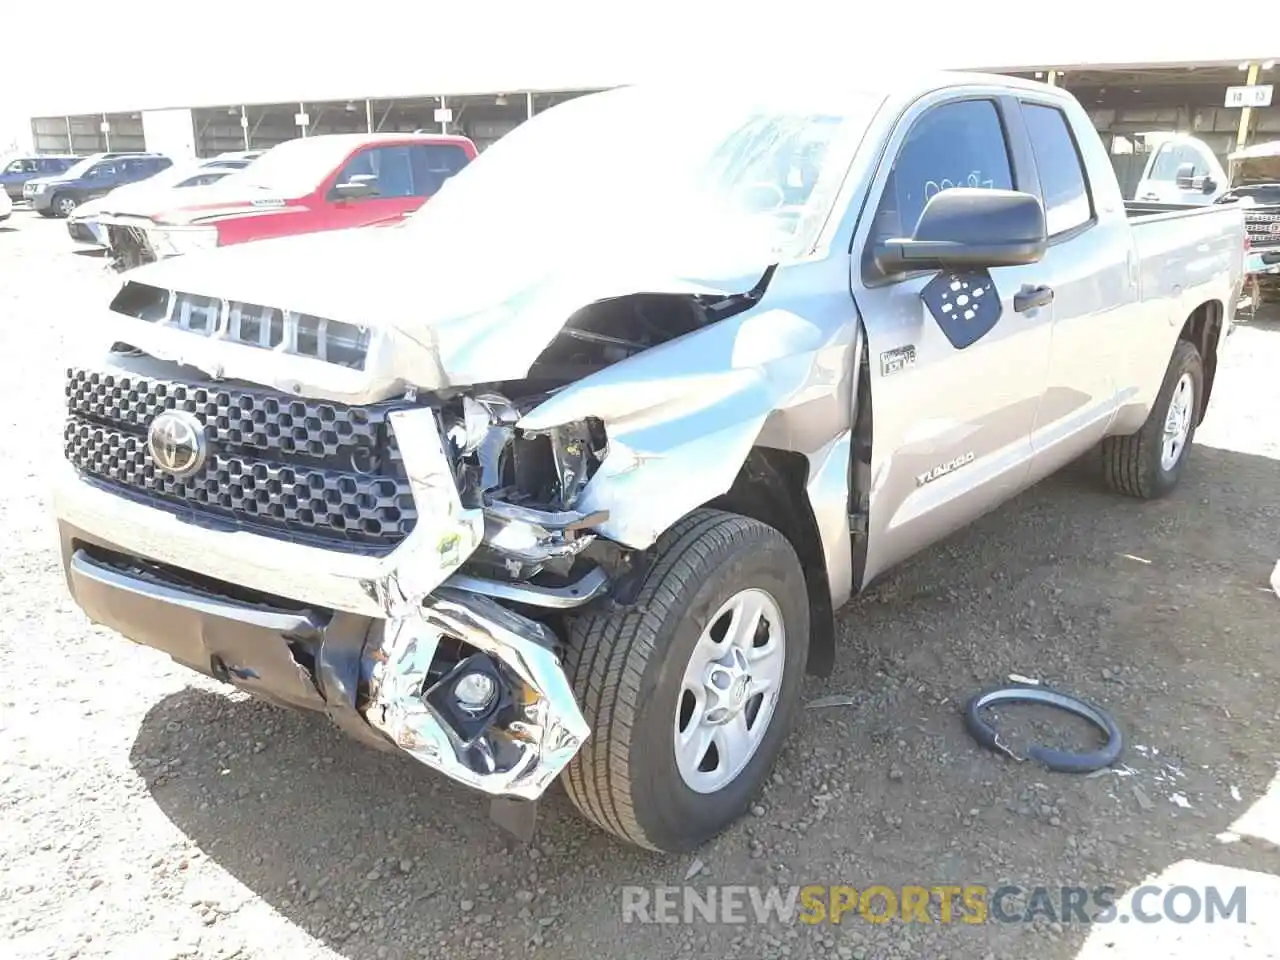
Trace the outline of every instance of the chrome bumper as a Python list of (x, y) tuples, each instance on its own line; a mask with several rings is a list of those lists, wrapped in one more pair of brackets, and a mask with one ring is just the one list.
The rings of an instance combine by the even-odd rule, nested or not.
[[(427, 599), (420, 616), (389, 623), (380, 647), (371, 654), (370, 699), (364, 717), (413, 758), (487, 794), (530, 800), (538, 798), (573, 757), (590, 733), (555, 651), (557, 641), (550, 629), (487, 599), (445, 587)], [(506, 667), (508, 697), (489, 725), (475, 734), (457, 728), (437, 698), (449, 696), (457, 679), (476, 658), (461, 662), (452, 672), (428, 687), (428, 672), (442, 639), (458, 638), (495, 660)]]
[[(92, 621), (106, 625), (134, 641), (166, 653), (177, 662), (281, 705), (327, 713), (340, 727), (364, 741), (383, 748), (398, 747), (413, 758), (463, 784), (493, 796), (537, 800), (590, 734), (556, 654), (556, 639), (549, 629), (485, 598), (446, 588), (426, 598), (417, 614), (378, 625), (366, 618), (229, 597), (168, 578), (163, 570), (136, 568), (125, 562), (107, 560), (89, 534), (62, 525), (64, 568), (72, 595)], [(449, 708), (456, 681), (472, 667), (488, 665), (500, 691), (488, 710), (469, 717)], [(429, 674), (442, 639), (462, 639), (479, 653)]]
[(383, 557), (349, 553), (287, 541), (240, 530), (218, 529), (184, 521), (176, 514), (128, 499), (81, 477), (69, 464), (60, 460), (54, 483), (54, 509), (58, 519), (114, 545), (116, 550), (199, 573), (220, 581), (322, 607), (383, 619), (409, 614), (474, 552), (484, 535), (482, 511), (463, 508), (441, 444), (433, 412), (425, 409), (395, 412), (390, 417), (420, 517), (409, 537)]

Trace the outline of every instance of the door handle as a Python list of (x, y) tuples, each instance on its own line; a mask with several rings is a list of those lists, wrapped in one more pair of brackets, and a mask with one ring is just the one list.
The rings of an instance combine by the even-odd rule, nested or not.
[(1053, 288), (1047, 285), (1032, 286), (1025, 285), (1015, 294), (1013, 302), (1015, 311), (1021, 313), (1050, 304), (1054, 298)]
[(1155, 193), (1150, 192), (1143, 195), (1140, 199), (1148, 201), (1155, 201), (1159, 199), (1159, 195)]

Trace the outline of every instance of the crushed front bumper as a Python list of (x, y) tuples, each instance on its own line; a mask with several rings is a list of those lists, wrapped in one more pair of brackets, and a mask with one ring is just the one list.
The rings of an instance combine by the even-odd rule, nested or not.
[[(425, 599), (416, 615), (383, 621), (306, 606), (280, 598), (242, 591), (159, 564), (121, 554), (94, 536), (63, 522), (59, 524), (65, 573), (72, 596), (88, 617), (136, 642), (164, 652), (180, 664), (281, 705), (326, 713), (340, 727), (364, 742), (385, 749), (397, 747), (424, 764), (490, 796), (536, 800), (578, 751), (589, 732), (557, 656), (555, 636), (547, 628), (486, 598), (445, 587)], [(491, 710), (460, 713), (447, 701), (463, 675), (482, 668), (495, 680)], [(441, 660), (439, 655), (446, 646), (472, 650), (470, 657)]]
[[(91, 619), (200, 671), (270, 700), (323, 712), (360, 739), (398, 747), (428, 766), (491, 796), (535, 800), (576, 753), (589, 732), (559, 659), (558, 640), (548, 628), (474, 591), (495, 587), (491, 582), (456, 574), (484, 537), (483, 513), (462, 507), (432, 410), (414, 409), (389, 415), (420, 519), (395, 550), (380, 556), (325, 549), (230, 527), (217, 527), (125, 496), (84, 477), (63, 461), (55, 479), (54, 499), (69, 590)], [(488, 673), (494, 690), (491, 703), (458, 708), (457, 686), (468, 670)]]

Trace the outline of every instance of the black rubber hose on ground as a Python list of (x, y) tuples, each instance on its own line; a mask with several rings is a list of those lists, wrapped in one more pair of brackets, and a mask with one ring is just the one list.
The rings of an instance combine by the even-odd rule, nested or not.
[(994, 689), (977, 695), (969, 701), (964, 714), (966, 728), (972, 737), (982, 746), (1021, 760), (1000, 740), (998, 731), (981, 717), (981, 710), (1002, 703), (1028, 703), (1059, 708), (1087, 720), (1105, 733), (1108, 739), (1105, 746), (1090, 753), (1075, 753), (1048, 748), (1037, 744), (1027, 749), (1028, 756), (1037, 760), (1050, 770), (1073, 773), (1085, 773), (1107, 767), (1118, 761), (1123, 749), (1123, 736), (1116, 723), (1106, 711), (1090, 702), (1042, 687), (1028, 686), (1013, 686)]

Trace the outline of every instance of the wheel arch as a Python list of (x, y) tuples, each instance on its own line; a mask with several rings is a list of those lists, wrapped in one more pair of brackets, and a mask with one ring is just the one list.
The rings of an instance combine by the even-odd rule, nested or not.
[(772, 526), (785, 536), (795, 550), (804, 574), (810, 609), (810, 644), (806, 669), (809, 674), (828, 676), (835, 663), (835, 613), (819, 527), (806, 491), (809, 469), (808, 460), (801, 454), (757, 445), (751, 449), (730, 489), (704, 506), (746, 516)]
[(1197, 413), (1196, 426), (1202, 422), (1210, 399), (1215, 378), (1219, 348), (1226, 309), (1221, 301), (1213, 300), (1201, 304), (1188, 316), (1177, 338), (1189, 342), (1199, 351), (1204, 368), (1204, 394)]

